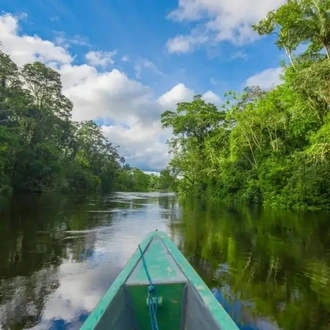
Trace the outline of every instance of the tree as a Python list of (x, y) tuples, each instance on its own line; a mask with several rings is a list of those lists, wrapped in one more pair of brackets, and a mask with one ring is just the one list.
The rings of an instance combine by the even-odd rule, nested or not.
[(200, 95), (195, 95), (192, 102), (182, 102), (177, 105), (176, 112), (166, 111), (161, 115), (161, 121), (164, 128), (168, 127), (172, 128), (174, 136), (168, 143), (174, 156), (170, 163), (169, 167), (175, 177), (184, 177), (180, 181), (179, 190), (181, 186), (183, 191), (190, 189), (198, 191), (205, 189), (205, 183), (199, 180), (201, 174), (205, 169), (203, 163), (206, 159), (204, 153), (205, 141), (212, 136), (214, 129), (225, 126), (225, 112), (217, 109), (215, 105), (205, 102)]
[(317, 53), (323, 48), (328, 59), (330, 58), (330, 0), (287, 0), (286, 3), (277, 9), (268, 13), (267, 17), (253, 26), (254, 30), (263, 35), (276, 34), (278, 37), (276, 43), (279, 48), (285, 50), (293, 66), (295, 66), (292, 56), (292, 52), (301, 44), (307, 44), (308, 48), (306, 52), (311, 53)]
[(177, 178), (172, 174), (170, 169), (168, 168), (165, 169), (160, 172), (160, 174), (158, 180), (158, 186), (157, 188), (162, 191), (175, 191), (177, 186)]
[(289, 66), (283, 68), (282, 84), (268, 91), (256, 86), (247, 88), (241, 93), (230, 92), (225, 94), (225, 100), (220, 111), (211, 106), (207, 116), (198, 111), (200, 104), (194, 99), (190, 102), (185, 102), (184, 107), (179, 103), (176, 112), (163, 112), (162, 120), (165, 127), (172, 127), (174, 136), (169, 142), (173, 155), (168, 168), (180, 179), (177, 188), (180, 195), (192, 195), (202, 198), (206, 197), (226, 202), (261, 203), (268, 206), (286, 208), (305, 208), (330, 209), (330, 155), (329, 124), (330, 120), (329, 107), (329, 61), (325, 59), (321, 60), (317, 57), (300, 58), (296, 63), (296, 67)]
[(116, 177), (124, 160), (118, 153), (117, 148), (105, 138), (100, 127), (93, 122), (83, 122), (79, 123), (71, 121), (72, 102), (63, 95), (60, 73), (39, 62), (27, 64), (22, 68), (18, 68), (8, 55), (0, 52), (0, 191), (8, 190), (23, 191), (43, 191), (47, 190), (70, 191), (110, 191), (114, 189)]

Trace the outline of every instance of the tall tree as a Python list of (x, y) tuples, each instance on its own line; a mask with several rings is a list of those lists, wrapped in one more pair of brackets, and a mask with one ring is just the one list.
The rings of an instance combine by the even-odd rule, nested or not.
[(292, 53), (298, 46), (306, 44), (308, 45), (307, 53), (317, 53), (323, 48), (328, 59), (330, 58), (330, 0), (287, 0), (286, 3), (277, 9), (268, 13), (267, 17), (256, 24), (252, 26), (259, 34), (263, 35), (276, 34), (278, 37), (276, 43), (278, 47), (285, 50), (291, 61), (292, 65), (295, 65), (292, 57)]

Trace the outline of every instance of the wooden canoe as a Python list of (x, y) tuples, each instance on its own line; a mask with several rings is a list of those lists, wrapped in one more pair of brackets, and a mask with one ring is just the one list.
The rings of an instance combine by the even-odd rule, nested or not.
[(156, 231), (148, 234), (143, 240), (129, 261), (84, 323), (80, 329), (85, 330), (89, 329), (133, 330), (212, 330), (238, 330), (237, 326), (202, 280), (166, 233)]

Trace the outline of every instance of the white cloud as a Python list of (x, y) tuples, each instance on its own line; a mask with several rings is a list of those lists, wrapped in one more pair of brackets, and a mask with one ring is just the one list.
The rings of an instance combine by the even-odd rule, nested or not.
[(167, 18), (180, 22), (187, 21), (193, 24), (192, 32), (189, 34), (176, 36), (168, 40), (167, 45), (169, 53), (185, 53), (193, 50), (204, 44), (217, 43), (224, 41), (228, 41), (234, 44), (239, 45), (254, 41), (258, 36), (252, 30), (250, 25), (265, 17), (269, 11), (275, 9), (285, 2), (285, 0), (235, 0), (231, 1), (225, 0), (179, 0), (178, 7), (169, 14)]
[(203, 35), (200, 31), (196, 30), (193, 30), (192, 35), (185, 36), (183, 35), (179, 35), (172, 38), (167, 41), (167, 48), (170, 53), (187, 53), (194, 50), (196, 48), (200, 45), (203, 44), (207, 43), (210, 39), (207, 35)]
[(62, 79), (62, 83), (64, 90), (65, 91), (70, 90), (69, 89), (82, 84), (92, 77), (96, 75), (97, 75), (97, 69), (94, 67), (90, 66), (86, 64), (80, 65), (65, 64), (61, 66), (60, 71)]
[(97, 66), (105, 67), (106, 66), (114, 63), (113, 57), (117, 54), (117, 51), (115, 50), (110, 52), (102, 51), (91, 51), (86, 54), (85, 57), (87, 61), (90, 65)]
[(213, 104), (217, 106), (221, 104), (221, 100), (219, 96), (213, 92), (212, 91), (208, 91), (202, 95), (202, 97), (205, 101)]
[(142, 59), (136, 63), (134, 67), (136, 74), (136, 78), (139, 79), (141, 78), (141, 74), (143, 69), (148, 69), (152, 71), (154, 73), (159, 75), (163, 75), (162, 71), (152, 62), (151, 61), (146, 59)]
[(44, 40), (37, 36), (20, 35), (19, 33), (18, 18), (9, 14), (0, 15), (0, 21), (1, 41), (3, 45), (3, 51), (9, 53), (14, 61), (19, 65), (21, 65), (38, 60), (46, 63), (54, 61), (61, 64), (71, 63), (73, 60), (72, 56), (63, 48), (56, 45), (50, 41)]
[(98, 117), (109, 117), (117, 121), (125, 121), (129, 125), (133, 125), (142, 120), (146, 120), (146, 116), (154, 120), (156, 115), (158, 116), (159, 107), (152, 110), (152, 102), (153, 92), (150, 88), (134, 80), (130, 80), (124, 73), (116, 69), (105, 72), (99, 72), (93, 67), (86, 65), (79, 66), (64, 66), (60, 71), (63, 75), (64, 94), (71, 99), (74, 104), (73, 117), (76, 120), (83, 120), (94, 119)]
[(65, 32), (61, 31), (55, 31), (56, 36), (54, 41), (57, 46), (60, 46), (64, 48), (69, 48), (72, 44), (80, 46), (89, 46), (89, 43), (88, 38), (78, 35), (73, 35), (75, 36), (71, 37), (66, 36)]
[[(50, 41), (44, 40), (37, 36), (19, 35), (19, 18), (7, 14), (0, 17), (0, 29), (2, 34), (1, 39), (4, 51), (10, 54), (15, 62), (20, 65), (37, 60), (41, 61), (50, 65), (61, 73), (64, 94), (71, 99), (74, 104), (73, 115), (73, 120), (91, 120), (99, 118), (110, 118), (115, 125), (102, 127), (105, 135), (116, 145), (120, 145), (119, 151), (132, 166), (139, 165), (142, 169), (159, 171), (165, 167), (169, 159), (168, 151), (164, 141), (171, 135), (170, 129), (162, 130), (160, 122), (160, 115), (165, 109), (173, 110), (178, 102), (191, 100), (195, 92), (181, 83), (159, 97), (155, 97), (152, 89), (138, 81), (129, 78), (126, 74), (115, 67), (111, 70), (98, 71), (98, 66), (111, 63), (113, 54), (102, 52), (90, 52), (86, 54), (89, 63), (75, 65), (74, 56), (69, 53), (69, 47), (65, 48)], [(141, 65), (148, 69), (161, 72), (153, 63), (147, 60), (143, 60)], [(217, 100), (216, 95), (209, 91), (203, 95), (207, 98)]]
[[(184, 101), (188, 101), (192, 100), (192, 99), (195, 94), (195, 92), (191, 89), (187, 88), (184, 84), (180, 83), (175, 86), (169, 91), (163, 94), (158, 100), (158, 101), (162, 106), (165, 110), (165, 108), (171, 109), (175, 107), (177, 103)], [(213, 103), (213, 104), (217, 105), (222, 102), (221, 101), (220, 97), (213, 92), (209, 90), (202, 95), (202, 98), (207, 102)]]
[(159, 97), (158, 101), (164, 109), (167, 109), (174, 108), (178, 102), (187, 101), (191, 100), (194, 95), (194, 91), (186, 87), (183, 83), (180, 83), (175, 86), (169, 91), (165, 93), (160, 97)]
[(151, 175), (160, 176), (160, 172), (152, 171), (142, 171), (146, 174)]
[(259, 86), (264, 89), (269, 89), (275, 86), (280, 84), (281, 80), (280, 79), (280, 75), (283, 73), (282, 68), (278, 67), (280, 68), (270, 68), (256, 74), (252, 76), (247, 79), (245, 85), (248, 86)]
[(165, 167), (169, 159), (168, 149), (163, 140), (170, 136), (170, 131), (161, 129), (160, 116), (163, 110), (175, 108), (176, 103), (185, 100), (190, 100), (194, 93), (183, 84), (179, 84), (157, 99), (155, 99), (151, 88), (129, 78), (122, 72), (116, 69), (109, 72), (100, 73), (96, 69), (85, 64), (80, 66), (66, 65), (61, 68), (62, 79), (65, 88), (64, 93), (74, 102), (73, 119), (78, 120), (83, 120), (108, 117), (117, 122), (124, 122), (125, 125), (102, 126), (104, 134), (116, 145), (120, 145), (120, 152), (126, 159), (127, 163), (148, 170), (160, 170)]
[[(140, 123), (129, 128), (127, 128), (120, 126), (103, 126), (103, 133), (115, 144), (121, 145), (120, 146), (121, 153), (125, 155), (126, 161), (127, 163), (136, 165), (143, 170), (151, 171), (155, 170), (159, 171), (163, 169), (169, 161), (170, 157), (167, 146), (160, 139), (160, 133), (164, 133), (161, 129), (159, 121), (147, 127)], [(170, 132), (167, 131), (168, 137)]]

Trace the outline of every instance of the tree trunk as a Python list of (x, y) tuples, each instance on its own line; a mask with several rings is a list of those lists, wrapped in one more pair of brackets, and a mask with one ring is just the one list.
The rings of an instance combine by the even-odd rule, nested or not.
[(330, 59), (330, 53), (329, 46), (325, 44), (324, 43), (324, 48), (326, 52), (327, 58)]
[(284, 47), (286, 53), (290, 61), (293, 68), (296, 69), (295, 64), (294, 64), (291, 52), (286, 48), (288, 47)]

